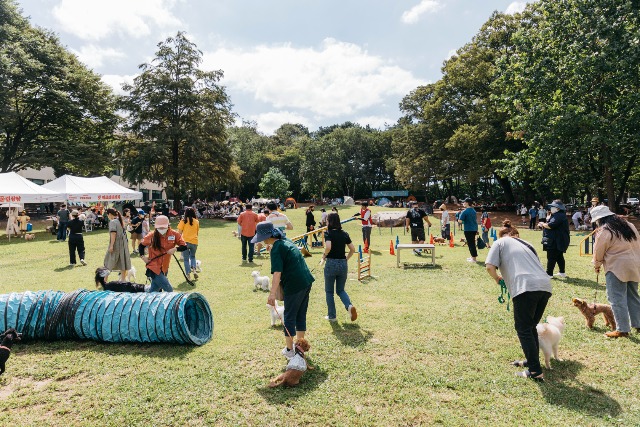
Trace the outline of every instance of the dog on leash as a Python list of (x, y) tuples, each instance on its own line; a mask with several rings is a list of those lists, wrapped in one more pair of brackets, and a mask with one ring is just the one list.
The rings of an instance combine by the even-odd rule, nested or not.
[(275, 326), (277, 322), (283, 323), (282, 322), (282, 321), (284, 314), (284, 306), (279, 306), (277, 301), (275, 301), (275, 307), (268, 304), (266, 305), (269, 309), (271, 318), (271, 327)]
[(564, 317), (555, 317), (547, 316), (547, 320), (546, 323), (539, 323), (536, 327), (538, 335), (539, 345), (544, 355), (546, 368), (551, 370), (550, 359), (552, 355), (556, 360), (561, 361), (558, 357), (558, 347), (565, 325)]
[(309, 369), (313, 368), (308, 367), (305, 355), (310, 349), (310, 344), (306, 339), (302, 338), (297, 340), (294, 346), (295, 352), (295, 356), (287, 363), (286, 371), (275, 378), (267, 385), (271, 388), (281, 386), (297, 386), (300, 380), (308, 368)]
[(195, 269), (198, 273), (202, 272), (202, 267), (201, 269), (202, 264), (201, 260), (196, 260), (196, 265)]
[(616, 330), (616, 325), (611, 306), (606, 304), (589, 303), (585, 300), (577, 298), (573, 298), (572, 301), (574, 306), (578, 308), (585, 318), (587, 327), (592, 330), (597, 315), (601, 313), (604, 317), (605, 323), (611, 330)]
[(5, 372), (6, 363), (10, 355), (12, 346), (15, 341), (21, 341), (22, 334), (17, 332), (15, 328), (8, 328), (0, 337), (1, 341), (0, 346), (0, 375)]
[(269, 280), (268, 276), (260, 276), (260, 272), (258, 271), (254, 271), (250, 274), (254, 279), (254, 291), (261, 289), (265, 291), (269, 291)]

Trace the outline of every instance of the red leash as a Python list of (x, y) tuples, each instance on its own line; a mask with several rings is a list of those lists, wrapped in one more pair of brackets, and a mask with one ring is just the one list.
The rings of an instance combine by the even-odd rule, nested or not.
[(283, 319), (278, 312), (275, 306), (271, 306), (274, 311), (275, 311), (283, 326), (289, 337), (293, 339), (293, 338), (286, 326), (284, 321)]

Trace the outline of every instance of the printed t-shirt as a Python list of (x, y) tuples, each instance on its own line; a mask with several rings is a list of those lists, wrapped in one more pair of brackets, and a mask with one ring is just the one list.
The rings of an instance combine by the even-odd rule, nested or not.
[(410, 228), (420, 228), (424, 229), (423, 218), (427, 216), (426, 212), (421, 209), (411, 209), (406, 213), (406, 218), (409, 218), (410, 222)]

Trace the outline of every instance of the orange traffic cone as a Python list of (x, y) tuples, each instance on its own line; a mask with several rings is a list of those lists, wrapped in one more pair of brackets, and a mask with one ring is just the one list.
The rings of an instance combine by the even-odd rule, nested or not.
[(390, 255), (395, 255), (394, 244), (393, 245), (393, 240), (391, 240), (390, 243)]
[(449, 245), (450, 247), (454, 247), (455, 244), (454, 243), (453, 233), (450, 233), (450, 241)]
[(430, 235), (430, 242), (428, 243), (433, 244), (434, 244), (434, 239), (433, 235)]

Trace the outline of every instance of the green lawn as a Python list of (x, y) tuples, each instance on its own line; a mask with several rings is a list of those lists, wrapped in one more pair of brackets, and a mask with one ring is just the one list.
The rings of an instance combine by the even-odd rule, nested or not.
[[(640, 425), (640, 377), (638, 373), (639, 335), (634, 333), (630, 339), (609, 340), (603, 337), (604, 323), (600, 317), (593, 332), (585, 328), (583, 316), (571, 305), (572, 296), (593, 299), (596, 288), (598, 302), (606, 299), (603, 286), (597, 286), (588, 258), (578, 256), (577, 236), (568, 251), (568, 280), (553, 280), (554, 292), (546, 314), (565, 317), (567, 326), (560, 347), (561, 362), (552, 361), (553, 370), (545, 372), (546, 384), (515, 378), (508, 362), (522, 357), (513, 326), (512, 313), (497, 302), (499, 288), (487, 275), (482, 264), (472, 265), (464, 261), (469, 255), (466, 247), (436, 247), (436, 269), (397, 269), (388, 242), (399, 233), (401, 242), (410, 242), (400, 229), (373, 229), (373, 279), (364, 284), (350, 279), (346, 288), (360, 314), (356, 323), (347, 322), (346, 311), (339, 314), (337, 323), (327, 323), (322, 271), (316, 268), (308, 316), (308, 337), (311, 343), (310, 361), (317, 369), (306, 373), (297, 389), (267, 389), (266, 384), (284, 368), (282, 330), (271, 328), (265, 292), (253, 292), (252, 269), (269, 274), (269, 262), (258, 259), (258, 266), (241, 265), (240, 242), (231, 236), (235, 223), (203, 219), (197, 258), (203, 261), (203, 272), (195, 290), (207, 296), (215, 321), (213, 341), (201, 347), (96, 343), (87, 341), (32, 342), (16, 345), (0, 382), (0, 425), (28, 426), (133, 425), (147, 426), (254, 425), (380, 426), (415, 425), (569, 426)], [(0, 241), (1, 293), (55, 289), (68, 291), (93, 287), (93, 270), (102, 263), (108, 237), (103, 230), (86, 235), (88, 267), (68, 268), (68, 247), (41, 231), (35, 241)], [(173, 261), (169, 278), (179, 291), (192, 291)], [(304, 209), (287, 212), (297, 231), (304, 230)], [(541, 255), (540, 232), (522, 231), (522, 237), (533, 243)], [(352, 222), (345, 227), (357, 244), (362, 242), (358, 223)], [(308, 266), (315, 267), (320, 259), (320, 248), (314, 248)], [(357, 211), (354, 207), (340, 209), (344, 219)], [(143, 263), (136, 257), (133, 262), (143, 280)], [(350, 264), (351, 277), (355, 278), (355, 258)], [(403, 259), (414, 261), (417, 257), (403, 252)], [(478, 259), (487, 257), (485, 248)]]

